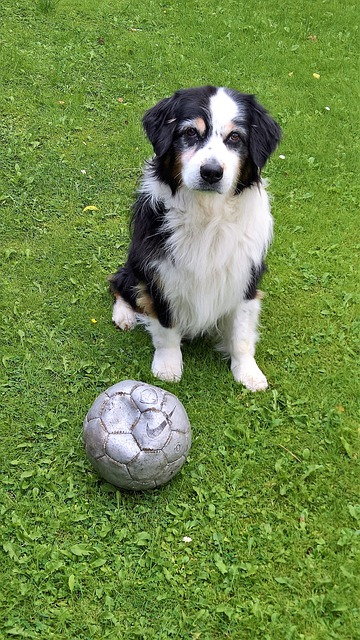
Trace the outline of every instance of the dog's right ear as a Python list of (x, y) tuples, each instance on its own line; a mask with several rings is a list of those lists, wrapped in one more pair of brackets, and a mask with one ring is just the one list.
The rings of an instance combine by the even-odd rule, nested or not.
[(166, 154), (172, 143), (177, 124), (175, 110), (176, 100), (173, 95), (172, 97), (163, 99), (157, 104), (146, 112), (143, 118), (143, 126), (148, 137), (153, 146), (156, 155), (160, 157)]

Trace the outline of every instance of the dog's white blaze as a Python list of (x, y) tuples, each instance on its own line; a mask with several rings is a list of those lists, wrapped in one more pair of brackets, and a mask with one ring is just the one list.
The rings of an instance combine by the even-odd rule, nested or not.
[(210, 99), (210, 110), (212, 118), (212, 123), (214, 134), (218, 136), (222, 136), (224, 132), (225, 127), (236, 118), (242, 117), (244, 114), (239, 111), (239, 106), (223, 88), (220, 88)]

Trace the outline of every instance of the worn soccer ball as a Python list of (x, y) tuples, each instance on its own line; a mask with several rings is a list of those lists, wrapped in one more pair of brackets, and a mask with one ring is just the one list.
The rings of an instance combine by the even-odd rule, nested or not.
[(184, 407), (176, 396), (160, 388), (144, 383), (131, 380), (126, 380), (114, 385), (98, 396), (85, 418), (83, 428), (83, 437), (87, 456), (98, 473), (108, 482), (124, 489), (133, 490), (142, 490), (155, 488), (166, 484), (180, 469), (185, 461), (191, 445), (191, 427)]

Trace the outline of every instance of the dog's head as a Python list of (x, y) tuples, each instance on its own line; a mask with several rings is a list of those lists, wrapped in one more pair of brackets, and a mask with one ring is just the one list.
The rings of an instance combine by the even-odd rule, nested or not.
[(278, 124), (256, 100), (254, 96), (240, 93), (230, 89), (206, 86), (178, 91), (171, 97), (164, 99), (144, 114), (143, 125), (155, 151), (158, 175), (161, 180), (169, 184), (173, 191), (183, 185), (192, 190), (216, 192), (223, 194), (240, 192), (246, 187), (258, 182), (261, 169), (280, 141), (281, 133)]

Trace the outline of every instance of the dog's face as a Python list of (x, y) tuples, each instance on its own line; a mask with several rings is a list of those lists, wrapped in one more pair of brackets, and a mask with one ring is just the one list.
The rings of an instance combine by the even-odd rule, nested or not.
[(259, 171), (264, 165), (280, 140), (280, 128), (253, 96), (228, 89), (207, 86), (178, 91), (171, 97), (163, 100), (145, 114), (143, 122), (147, 134), (153, 145), (157, 160), (158, 177), (170, 185), (173, 191), (183, 185), (189, 189), (193, 190), (231, 194), (238, 193), (259, 179)]

